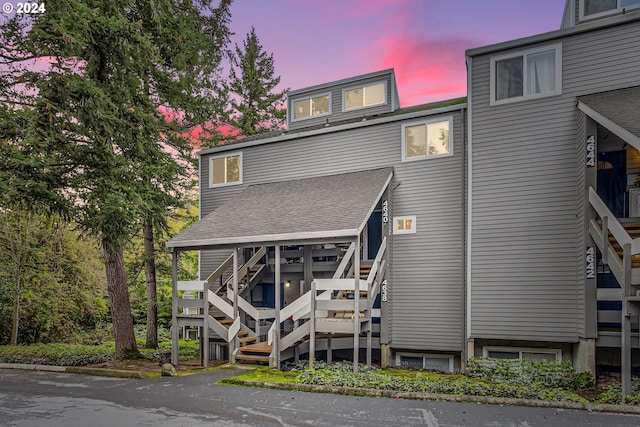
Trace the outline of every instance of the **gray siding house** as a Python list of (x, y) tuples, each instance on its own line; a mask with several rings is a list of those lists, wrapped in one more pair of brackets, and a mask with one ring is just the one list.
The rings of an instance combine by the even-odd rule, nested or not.
[[(400, 107), (393, 70), (386, 70), (289, 92), (287, 130), (249, 138), (200, 152), (201, 221), (169, 242), (175, 261), (180, 250), (201, 250), (200, 281), (174, 283), (174, 323), (202, 327), (203, 363), (214, 357), (268, 361), (275, 367), (284, 359), (348, 356), (368, 361), (450, 371), (463, 368), (470, 357), (488, 357), (571, 360), (576, 368), (595, 371), (595, 365), (622, 365), (626, 381), (638, 343), (637, 324), (640, 274), (640, 190), (640, 1), (568, 0), (560, 30), (467, 51), (468, 98), (411, 107)], [(179, 290), (199, 291), (202, 298), (188, 301), (177, 298)], [(199, 315), (184, 315), (189, 307), (200, 307)]]

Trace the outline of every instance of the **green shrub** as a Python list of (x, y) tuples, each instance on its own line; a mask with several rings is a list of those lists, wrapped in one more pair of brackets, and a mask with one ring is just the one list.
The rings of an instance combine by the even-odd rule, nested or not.
[(468, 376), (496, 382), (530, 386), (537, 386), (577, 390), (590, 387), (594, 384), (593, 378), (589, 372), (576, 373), (569, 362), (515, 360), (511, 359), (471, 358), (468, 364)]
[[(600, 396), (600, 400), (602, 403), (617, 404), (622, 404), (622, 389), (621, 384), (616, 384), (606, 387), (604, 391)], [(631, 383), (631, 394), (625, 399), (625, 403), (633, 405), (640, 405), (640, 378), (634, 378)]]
[(422, 392), (458, 395), (487, 396), (548, 400), (549, 401), (564, 401), (587, 402), (585, 399), (570, 391), (560, 389), (544, 387), (538, 383), (529, 385), (503, 383), (494, 383), (486, 380), (442, 374), (438, 375), (417, 373), (413, 376), (399, 376), (391, 374), (384, 370), (362, 366), (357, 374), (353, 374), (352, 363), (341, 363), (333, 365), (327, 365), (323, 363), (316, 363), (317, 369), (303, 371), (299, 379), (299, 383), (333, 386), (416, 392)]

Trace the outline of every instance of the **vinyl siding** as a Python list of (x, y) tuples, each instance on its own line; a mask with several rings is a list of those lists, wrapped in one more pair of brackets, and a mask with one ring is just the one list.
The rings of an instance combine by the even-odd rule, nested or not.
[[(296, 100), (303, 98), (312, 97), (328, 93), (331, 93), (331, 114), (318, 117), (313, 117), (300, 120), (294, 121), (292, 116), (289, 117), (289, 123), (288, 127), (291, 131), (307, 127), (321, 125), (329, 122), (329, 123), (361, 117), (364, 115), (370, 116), (383, 113), (390, 112), (392, 107), (392, 101), (396, 95), (391, 91), (393, 90), (391, 78), (391, 74), (386, 74), (354, 81), (350, 81), (330, 88), (319, 89), (307, 92), (297, 93), (288, 100), (288, 110), (290, 115), (293, 114), (293, 105)], [(371, 84), (383, 81), (386, 85), (386, 104), (369, 107), (343, 112), (343, 90)]]
[[(453, 156), (402, 163), (401, 158), (401, 121), (394, 122), (255, 146), (243, 149), (243, 185), (210, 189), (204, 185), (202, 189), (202, 214), (210, 212), (246, 185), (391, 166), (395, 168), (394, 182), (399, 184), (392, 192), (391, 215), (417, 215), (418, 233), (413, 235), (393, 236), (393, 264), (389, 280), (389, 302), (391, 346), (421, 350), (444, 350), (461, 351), (463, 347), (464, 280), (463, 275), (463, 165), (464, 149), (461, 112), (438, 115), (442, 118), (453, 117)], [(203, 253), (203, 271), (212, 271), (216, 266), (208, 264), (216, 257)], [(202, 180), (207, 183), (208, 171), (202, 170)], [(219, 260), (223, 260), (229, 253), (220, 253)], [(207, 156), (203, 156), (202, 165), (208, 165)]]
[[(563, 57), (562, 95), (489, 107), (490, 55), (473, 57), (472, 85), (473, 113), (473, 181), (471, 271), (472, 283), (472, 337), (485, 338), (575, 342), (584, 331), (584, 259), (583, 249), (585, 230), (580, 216), (585, 202), (583, 187), (584, 173), (580, 166), (576, 167), (576, 159), (580, 161), (577, 126), (576, 96), (640, 84), (640, 24), (632, 23), (570, 36), (561, 40)], [(558, 39), (547, 43), (523, 47), (522, 50), (540, 46), (558, 44)]]

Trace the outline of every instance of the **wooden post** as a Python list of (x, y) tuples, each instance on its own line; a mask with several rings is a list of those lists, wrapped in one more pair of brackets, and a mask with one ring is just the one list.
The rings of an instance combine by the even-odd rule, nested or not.
[(327, 364), (331, 364), (332, 362), (332, 333), (329, 333), (327, 339)]
[(359, 287), (360, 279), (360, 236), (358, 235), (355, 242), (355, 249), (353, 254), (354, 260), (353, 264), (354, 266), (354, 280), (355, 284), (354, 295), (354, 314), (353, 318), (354, 322), (353, 329), (354, 336), (353, 341), (354, 348), (353, 349), (353, 372), (358, 373), (359, 347), (360, 321), (359, 301), (360, 299), (360, 291)]
[[(233, 321), (235, 322), (239, 315), (238, 304), (238, 279), (239, 257), (239, 249), (234, 247), (233, 256), (233, 273), (232, 277), (233, 299), (232, 301), (233, 305)], [(235, 351), (239, 346), (237, 335), (229, 341), (229, 359), (230, 363), (235, 363)]]
[(178, 314), (178, 251), (174, 248), (172, 252), (172, 326), (171, 330), (172, 334), (172, 338), (171, 361), (174, 366), (177, 366), (179, 362), (179, 328), (177, 316)]
[(209, 346), (209, 307), (208, 296), (209, 284), (205, 280), (203, 287), (203, 323), (202, 332), (200, 338), (203, 344), (202, 349), (202, 366), (208, 367), (208, 362), (210, 357)]
[(280, 345), (281, 303), (281, 259), (280, 246), (275, 246), (275, 278), (274, 282), (275, 290), (274, 288), (275, 300), (275, 320), (276, 324), (275, 333), (273, 344), (275, 346), (276, 368), (280, 370)]
[(632, 352), (631, 335), (631, 321), (628, 298), (631, 291), (631, 275), (632, 269), (631, 248), (631, 244), (628, 243), (624, 245), (623, 252), (624, 281), (623, 286), (623, 297), (622, 316), (621, 321), (622, 325), (621, 330), (621, 360), (622, 382), (622, 398), (624, 403), (627, 397), (631, 392), (631, 356)]
[(315, 312), (316, 302), (316, 285), (315, 281), (311, 281), (311, 292), (310, 315), (310, 331), (309, 354), (309, 369), (314, 369), (315, 350), (316, 344), (315, 340), (316, 318)]
[(602, 219), (602, 226), (603, 236), (602, 249), (603, 247), (602, 254), (602, 262), (606, 265), (608, 265), (608, 254), (609, 240), (608, 242), (609, 235), (608, 220), (608, 216), (604, 216)]

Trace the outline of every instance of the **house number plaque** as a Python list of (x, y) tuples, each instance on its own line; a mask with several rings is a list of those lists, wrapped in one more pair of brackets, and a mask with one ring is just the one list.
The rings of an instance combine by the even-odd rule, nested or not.
[(588, 246), (586, 249), (586, 279), (595, 279), (595, 263), (596, 259), (595, 252), (595, 248), (592, 246)]
[(587, 167), (596, 167), (596, 152), (595, 135), (589, 135), (586, 141), (587, 145), (586, 146), (587, 153), (586, 154), (586, 163)]
[(383, 302), (387, 302), (388, 300), (388, 286), (386, 278), (385, 280), (383, 280), (381, 287), (381, 301)]
[(382, 203), (382, 222), (384, 223), (388, 223), (389, 219), (388, 205), (388, 201), (386, 200), (385, 199)]

